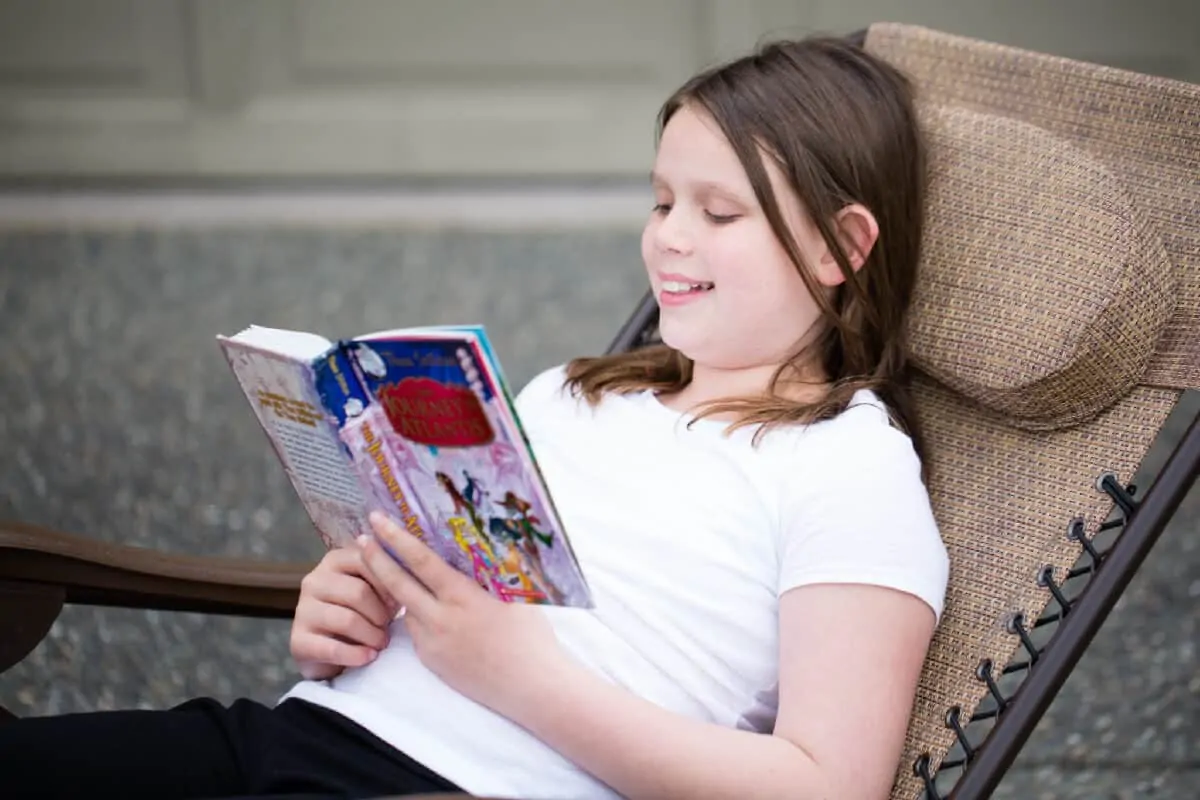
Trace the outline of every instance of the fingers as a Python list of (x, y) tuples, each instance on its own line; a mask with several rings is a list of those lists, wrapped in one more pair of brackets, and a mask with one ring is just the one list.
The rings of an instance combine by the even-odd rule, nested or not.
[(292, 627), (290, 647), (292, 656), (301, 667), (301, 672), (307, 677), (331, 677), (346, 667), (360, 666), (374, 660), (380, 650), (388, 645), (389, 629), (374, 624), (353, 609), (309, 598), (301, 601)]
[(377, 540), (369, 536), (364, 536), (360, 542), (363, 552), (364, 563), (367, 567), (385, 587), (388, 592), (404, 610), (406, 623), (414, 617), (429, 618), (435, 613), (437, 601), (433, 594), (404, 567), (399, 564), (381, 545)]
[(385, 624), (377, 625), (354, 610), (331, 604), (320, 606), (315, 619), (311, 625), (311, 629), (346, 641), (353, 644), (362, 644), (378, 650), (387, 646), (389, 639), (387, 625), (391, 620), (390, 616)]
[(361, 547), (346, 548), (354, 553), (353, 564), (354, 574), (361, 578), (368, 583), (384, 607), (388, 622), (395, 618), (396, 614), (401, 609), (401, 604), (396, 600), (371, 569), (367, 567)]
[(299, 671), (302, 677), (308, 680), (313, 680), (318, 681), (330, 679), (339, 675), (344, 671), (343, 667), (315, 662), (298, 662)]
[(301, 674), (310, 679), (322, 679), (334, 676), (347, 667), (358, 667), (372, 662), (379, 653), (373, 648), (338, 640), (334, 638), (309, 631), (294, 632), (292, 644), (292, 653), (301, 670)]
[[(309, 593), (315, 600), (354, 611), (376, 626), (385, 627), (393, 619), (395, 612), (390, 606), (392, 601), (385, 589), (377, 589), (374, 584), (378, 580), (372, 575), (369, 579), (356, 574), (333, 573), (322, 576), (309, 587)], [(354, 561), (358, 562), (357, 570), (370, 573), (361, 562), (361, 554), (356, 554)]]
[[(435, 596), (441, 596), (466, 578), (445, 562), (439, 555), (420, 540), (402, 528), (383, 513), (377, 511), (370, 514), (369, 519), (377, 538), (391, 550), (403, 565), (404, 569)], [(411, 605), (406, 599), (397, 597), (405, 604)]]

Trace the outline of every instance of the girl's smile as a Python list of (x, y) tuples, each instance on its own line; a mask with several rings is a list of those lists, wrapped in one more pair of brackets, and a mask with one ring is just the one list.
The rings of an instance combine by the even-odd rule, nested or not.
[(679, 306), (687, 304), (702, 298), (714, 289), (715, 284), (708, 281), (699, 281), (684, 275), (672, 273), (659, 275), (659, 283), (658, 300), (661, 305)]

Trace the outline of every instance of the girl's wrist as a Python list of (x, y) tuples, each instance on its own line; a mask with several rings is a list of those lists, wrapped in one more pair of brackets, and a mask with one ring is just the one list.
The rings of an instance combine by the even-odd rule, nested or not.
[(547, 711), (555, 713), (552, 708), (557, 709), (587, 682), (586, 669), (557, 645), (544, 656), (533, 659), (526, 668), (519, 670), (510, 684), (510, 691), (506, 692), (494, 710), (516, 723), (531, 729), (537, 727)]

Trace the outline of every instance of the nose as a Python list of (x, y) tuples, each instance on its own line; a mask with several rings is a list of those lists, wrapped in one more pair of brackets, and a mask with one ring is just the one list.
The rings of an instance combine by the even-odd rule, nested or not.
[(673, 208), (658, 218), (654, 233), (654, 241), (656, 248), (663, 252), (667, 252), (683, 254), (689, 253), (691, 249), (691, 239), (684, 216), (677, 208)]

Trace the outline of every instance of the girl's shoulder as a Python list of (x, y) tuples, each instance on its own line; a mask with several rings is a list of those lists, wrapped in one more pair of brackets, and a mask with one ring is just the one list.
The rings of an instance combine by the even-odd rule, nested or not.
[(894, 445), (906, 443), (911, 447), (911, 439), (898, 427), (892, 413), (884, 401), (874, 392), (868, 389), (863, 389), (856, 392), (845, 410), (835, 417), (822, 423), (834, 435), (850, 438), (863, 437), (869, 440), (890, 443)]
[(874, 392), (863, 388), (855, 393), (845, 409), (834, 417), (813, 423), (780, 427), (774, 441), (778, 450), (790, 452), (799, 447), (807, 450), (816, 447), (840, 447), (851, 444), (862, 446), (874, 441), (894, 444), (907, 442), (911, 445), (909, 437), (895, 425), (892, 415), (884, 401)]
[(764, 438), (763, 455), (780, 474), (803, 476), (802, 482), (814, 488), (854, 479), (866, 472), (874, 472), (882, 476), (920, 479), (921, 465), (911, 437), (895, 425), (887, 405), (873, 392), (861, 389), (854, 396), (846, 409), (836, 416), (816, 423), (781, 428)]
[(570, 391), (566, 386), (566, 364), (561, 364), (543, 370), (530, 379), (516, 396), (514, 403), (519, 414), (523, 416), (547, 405), (556, 404), (573, 399)]

